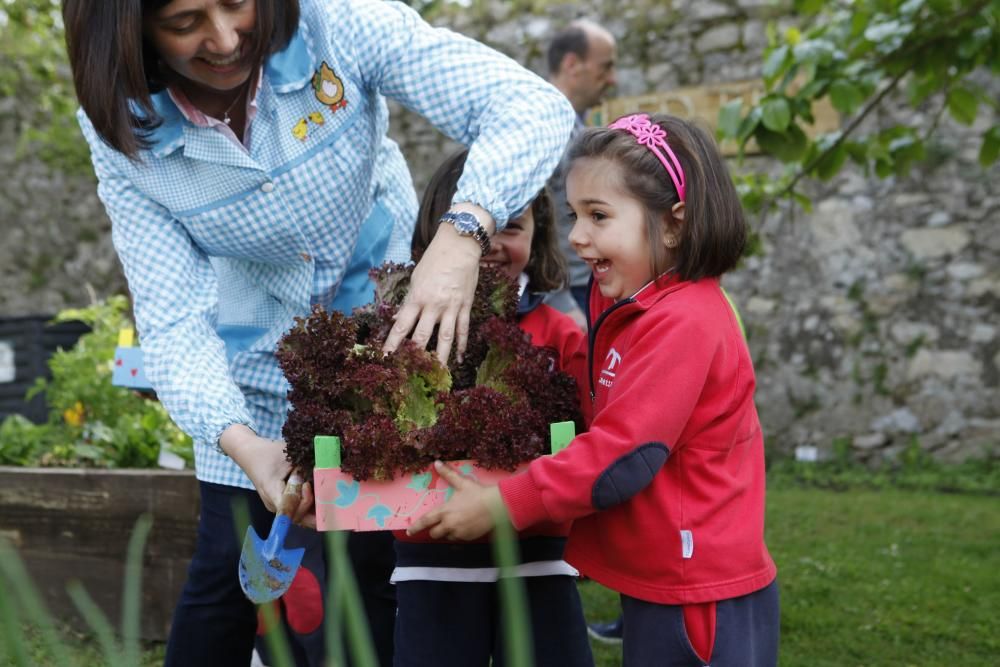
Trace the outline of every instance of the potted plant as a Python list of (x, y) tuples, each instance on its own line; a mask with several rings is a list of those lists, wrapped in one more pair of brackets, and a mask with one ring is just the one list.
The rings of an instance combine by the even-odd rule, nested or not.
[[(452, 461), (461, 470), (487, 483), (514, 472), (526, 462), (550, 451), (550, 425), (580, 420), (575, 380), (559, 370), (554, 350), (535, 346), (515, 321), (519, 287), (496, 269), (483, 268), (471, 312), (469, 341), (462, 360), (452, 359), (446, 368), (432, 354), (408, 341), (386, 356), (381, 349), (408, 288), (411, 268), (389, 263), (371, 273), (376, 286), (374, 303), (356, 309), (350, 316), (317, 308), (308, 318), (300, 318), (279, 343), (278, 358), (291, 386), (289, 397), (292, 408), (283, 431), (289, 461), (300, 470), (313, 471), (316, 502), (322, 528), (330, 528), (336, 520), (333, 513), (342, 509), (339, 526), (357, 530), (379, 530), (403, 526), (420, 514), (418, 508), (444, 499), (449, 493), (431, 467), (434, 460)], [(320, 439), (318, 460), (314, 448), (315, 436), (336, 435), (337, 441)], [(405, 497), (419, 504), (407, 510), (401, 504)], [(356, 501), (377, 496), (381, 500), (373, 505)], [(565, 440), (566, 426), (556, 428), (560, 438)], [(363, 508), (364, 518), (352, 519)]]

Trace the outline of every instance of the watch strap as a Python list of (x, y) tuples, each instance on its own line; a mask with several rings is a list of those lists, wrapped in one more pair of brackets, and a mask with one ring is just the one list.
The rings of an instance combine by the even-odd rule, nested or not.
[(458, 212), (452, 211), (447, 211), (441, 216), (440, 221), (452, 224), (461, 236), (470, 236), (479, 243), (481, 250), (481, 256), (486, 256), (491, 251), (491, 244), (489, 235), (483, 225), (475, 215), (469, 212), (463, 211)]

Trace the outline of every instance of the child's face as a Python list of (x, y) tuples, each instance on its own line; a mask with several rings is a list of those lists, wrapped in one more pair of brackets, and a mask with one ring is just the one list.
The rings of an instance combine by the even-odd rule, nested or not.
[(622, 169), (614, 162), (598, 158), (585, 158), (575, 161), (567, 176), (566, 186), (567, 198), (576, 219), (568, 239), (577, 253), (590, 267), (603, 296), (617, 301), (631, 296), (653, 279), (651, 267), (651, 253), (644, 206), (625, 192)]
[(510, 220), (506, 228), (491, 238), (491, 251), (480, 262), (481, 266), (492, 266), (499, 269), (515, 281), (525, 269), (529, 261), (532, 241), (534, 232), (534, 222), (533, 213), (530, 206), (521, 216)]

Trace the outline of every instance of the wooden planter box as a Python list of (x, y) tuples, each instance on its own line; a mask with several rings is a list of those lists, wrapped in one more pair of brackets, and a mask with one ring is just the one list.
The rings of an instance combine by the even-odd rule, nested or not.
[[(389, 481), (359, 481), (340, 470), (340, 441), (336, 436), (316, 436), (315, 441), (314, 495), (316, 507), (317, 529), (321, 531), (339, 530), (362, 531), (403, 530), (428, 511), (446, 501), (451, 496), (452, 487), (444, 481), (432, 466), (420, 472), (400, 475)], [(462, 474), (486, 485), (493, 485), (505, 478), (523, 471), (527, 464), (521, 466), (514, 472), (481, 468), (472, 461), (462, 460), (447, 463)], [(553, 455), (568, 445), (575, 435), (575, 427), (572, 421), (550, 424), (550, 444)]]
[(23, 559), (33, 581), (54, 617), (77, 628), (89, 630), (64, 590), (68, 581), (79, 579), (116, 628), (120, 626), (122, 589), (127, 546), (137, 517), (144, 512), (152, 513), (153, 523), (143, 556), (141, 635), (144, 639), (165, 640), (195, 545), (199, 507), (198, 486), (192, 471), (140, 470), (113, 470), (0, 467), (0, 534), (10, 541)]

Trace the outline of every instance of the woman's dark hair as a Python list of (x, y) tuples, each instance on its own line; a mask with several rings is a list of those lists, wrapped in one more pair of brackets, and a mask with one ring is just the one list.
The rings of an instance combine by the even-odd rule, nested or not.
[[(543, 188), (530, 205), (534, 221), (534, 233), (532, 239), (528, 264), (525, 269), (528, 279), (529, 290), (543, 292), (561, 288), (566, 280), (566, 262), (559, 247), (550, 198)], [(440, 218), (451, 206), (468, 154), (468, 149), (462, 149), (449, 157), (442, 163), (431, 178), (423, 195), (412, 240), (411, 250), (414, 261), (418, 261), (429, 245), (440, 223)]]
[[(102, 140), (133, 160), (141, 149), (149, 148), (148, 135), (160, 123), (152, 104), (151, 96), (166, 86), (159, 69), (159, 57), (143, 36), (143, 18), (167, 5), (172, 0), (63, 0), (62, 8), (68, 54), (78, 100)], [(299, 26), (299, 0), (256, 0), (256, 26), (252, 48), (255, 61), (261, 64), (268, 55), (284, 48)]]
[(570, 148), (568, 159), (572, 161), (588, 158), (609, 160), (619, 165), (622, 171), (622, 187), (642, 204), (646, 212), (647, 234), (650, 239), (662, 238), (664, 219), (673, 227), (678, 239), (674, 267), (668, 266), (667, 250), (659, 243), (651, 243), (651, 274), (658, 277), (670, 268), (682, 279), (694, 281), (706, 277), (716, 277), (735, 267), (742, 255), (747, 237), (747, 227), (742, 207), (727, 167), (713, 139), (703, 130), (690, 122), (664, 114), (650, 114), (650, 121), (666, 131), (666, 140), (682, 166), (686, 181), (684, 223), (677, 226), (671, 215), (672, 207), (680, 200), (674, 185), (659, 159), (627, 131), (599, 128), (584, 130)]

